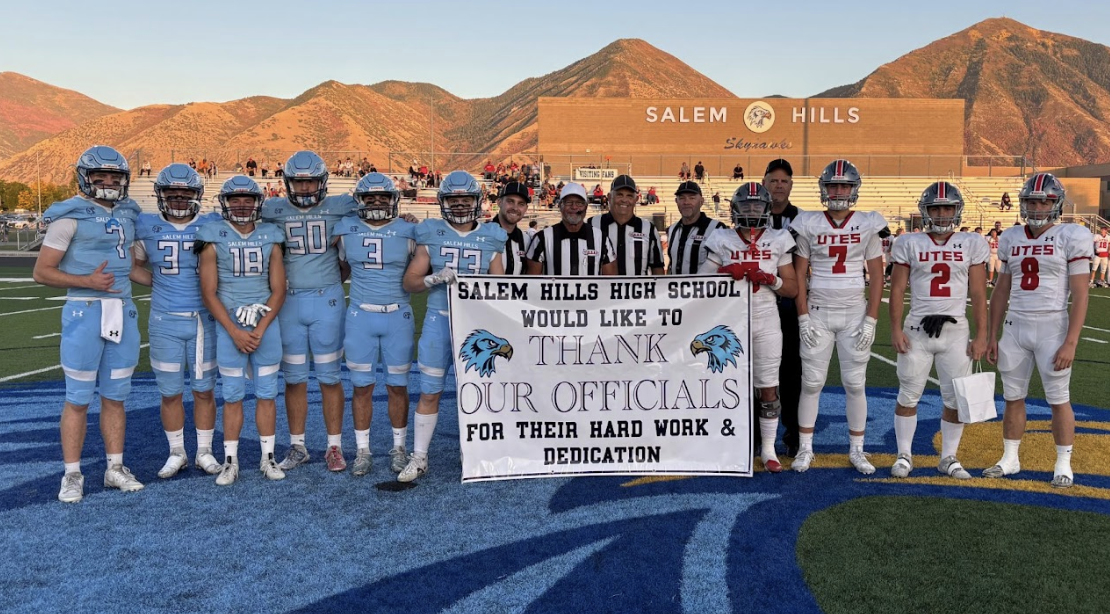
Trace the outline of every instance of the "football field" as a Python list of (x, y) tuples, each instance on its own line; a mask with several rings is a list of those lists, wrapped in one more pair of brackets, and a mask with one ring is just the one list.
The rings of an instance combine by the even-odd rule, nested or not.
[[(377, 462), (367, 478), (327, 473), (322, 461), (325, 440), (318, 389), (310, 384), (308, 442), (313, 461), (272, 484), (253, 471), (259, 449), (249, 407), (241, 441), (242, 477), (225, 489), (194, 468), (168, 481), (154, 476), (167, 454), (148, 354), (144, 348), (128, 405), (127, 465), (147, 487), (137, 494), (108, 493), (99, 484), (104, 462), (96, 403), (90, 409), (84, 460), (86, 500), (71, 506), (55, 501), (62, 466), (57, 425), (64, 389), (58, 355), (62, 291), (36, 285), (27, 267), (4, 267), (0, 260), (0, 519), (5, 556), (0, 561), (0, 611), (214, 611), (595, 612), (926, 612), (1105, 611), (1110, 595), (1104, 564), (1110, 526), (1110, 289), (1094, 290), (1073, 373), (1072, 396), (1079, 423), (1073, 460), (1077, 486), (1064, 490), (1050, 488), (1054, 452), (1039, 380), (1033, 381), (1020, 479), (953, 481), (936, 473), (940, 403), (933, 385), (922, 400), (914, 448), (916, 469), (908, 480), (889, 477), (895, 448), (892, 413), (897, 384), (885, 308), (868, 370), (868, 448), (878, 472), (862, 477), (846, 463), (847, 429), (835, 360), (821, 402), (814, 469), (804, 474), (757, 472), (753, 479), (660, 477), (562, 478), (460, 484), (457, 421), (450, 380), (431, 450), (431, 471), (410, 490), (397, 490), (387, 465), (390, 434), (381, 411), (374, 418), (371, 443)], [(1000, 420), (966, 427), (960, 459), (976, 477), (1002, 453)], [(145, 332), (150, 288), (133, 288)], [(278, 452), (287, 446), (283, 398), (279, 397)], [(348, 458), (354, 450), (349, 411), (343, 427)], [(192, 421), (186, 418), (186, 442), (190, 455), (195, 449)], [(419, 374), (412, 373), (409, 395), (415, 405)], [(425, 306), (415, 297), (418, 332)], [(375, 406), (384, 407), (385, 391), (375, 389)]]

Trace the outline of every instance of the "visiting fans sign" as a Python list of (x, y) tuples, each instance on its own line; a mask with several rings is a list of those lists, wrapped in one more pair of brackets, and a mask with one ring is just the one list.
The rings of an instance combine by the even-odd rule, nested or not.
[(554, 476), (687, 474), (748, 476), (752, 475), (751, 375), (749, 285), (726, 277), (674, 276), (655, 278), (605, 277), (524, 277), (460, 276), (449, 292), (461, 448), (463, 481)]

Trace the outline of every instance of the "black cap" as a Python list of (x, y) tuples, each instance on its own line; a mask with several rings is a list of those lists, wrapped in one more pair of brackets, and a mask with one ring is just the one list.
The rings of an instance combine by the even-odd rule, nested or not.
[(517, 195), (522, 197), (526, 203), (530, 203), (531, 197), (530, 197), (528, 188), (524, 183), (514, 181), (506, 184), (499, 193), (498, 198), (503, 198), (509, 195)]
[(771, 161), (768, 165), (764, 175), (766, 175), (777, 170), (783, 170), (788, 176), (793, 177), (793, 172), (790, 163), (784, 159), (779, 158)]
[(701, 189), (698, 183), (694, 181), (685, 181), (680, 184), (676, 190), (675, 195), (676, 197), (683, 193), (694, 193), (700, 196), (702, 193)]
[(632, 177), (628, 175), (619, 175), (612, 181), (610, 189), (610, 193), (614, 192), (622, 188), (627, 188), (634, 191), (638, 191), (636, 184)]

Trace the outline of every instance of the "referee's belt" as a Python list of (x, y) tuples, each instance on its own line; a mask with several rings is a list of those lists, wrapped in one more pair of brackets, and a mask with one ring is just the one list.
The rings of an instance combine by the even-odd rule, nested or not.
[(381, 305), (373, 304), (360, 304), (359, 307), (362, 311), (378, 313), (390, 313), (398, 310), (403, 306), (399, 304), (394, 303), (392, 304)]

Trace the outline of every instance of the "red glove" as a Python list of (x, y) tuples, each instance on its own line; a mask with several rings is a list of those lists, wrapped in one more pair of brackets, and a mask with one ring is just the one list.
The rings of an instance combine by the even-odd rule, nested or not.
[(776, 279), (774, 274), (765, 272), (758, 269), (747, 271), (747, 277), (750, 282), (757, 285), (761, 285), (770, 286), (774, 285)]
[(734, 263), (718, 268), (717, 272), (723, 274), (727, 274), (736, 280), (741, 280), (745, 278), (748, 268), (746, 264)]

